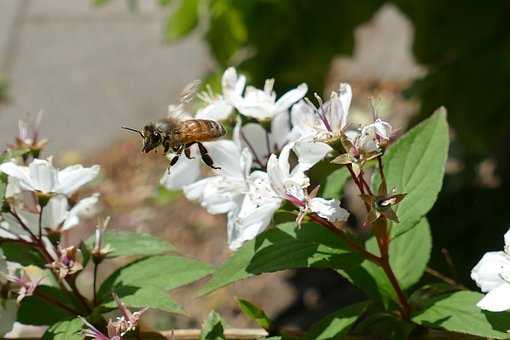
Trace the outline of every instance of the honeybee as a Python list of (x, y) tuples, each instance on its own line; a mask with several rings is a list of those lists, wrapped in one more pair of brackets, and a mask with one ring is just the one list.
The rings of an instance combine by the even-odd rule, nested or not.
[(172, 150), (176, 154), (170, 161), (169, 168), (176, 164), (183, 152), (188, 159), (192, 159), (190, 147), (195, 144), (198, 146), (201, 157), (205, 164), (214, 169), (221, 169), (213, 165), (213, 161), (209, 154), (207, 149), (202, 142), (215, 140), (225, 135), (226, 131), (222, 125), (214, 120), (196, 119), (181, 119), (184, 106), (193, 100), (195, 94), (200, 84), (200, 81), (195, 81), (185, 87), (181, 94), (178, 106), (169, 106), (169, 116), (154, 123), (150, 123), (144, 126), (142, 131), (127, 127), (121, 127), (124, 129), (136, 132), (143, 138), (143, 145), (142, 152), (147, 153), (160, 146), (163, 147), (165, 154)]

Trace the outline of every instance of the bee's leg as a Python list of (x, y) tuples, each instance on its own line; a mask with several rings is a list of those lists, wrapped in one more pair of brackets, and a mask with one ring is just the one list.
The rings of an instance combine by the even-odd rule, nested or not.
[(167, 154), (170, 148), (170, 144), (168, 140), (169, 139), (166, 139), (163, 141), (164, 153)]
[(190, 147), (196, 142), (194, 142), (186, 144), (185, 148), (184, 149), (185, 156), (189, 159), (193, 159), (195, 158), (191, 156), (191, 152)]
[(207, 150), (203, 144), (199, 142), (197, 142), (197, 144), (199, 148), (202, 160), (210, 167), (214, 169), (221, 169), (220, 167), (216, 167), (214, 166), (212, 158), (209, 155)]
[(177, 163), (178, 160), (182, 153), (184, 146), (182, 147), (172, 149), (176, 152), (176, 155), (172, 158), (168, 167), (168, 173), (170, 172), (170, 168)]

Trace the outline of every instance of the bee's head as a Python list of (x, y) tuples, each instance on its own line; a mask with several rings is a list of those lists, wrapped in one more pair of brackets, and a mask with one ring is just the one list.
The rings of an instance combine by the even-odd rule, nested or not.
[(139, 130), (127, 127), (121, 127), (124, 129), (138, 133), (142, 137), (144, 144), (142, 150), (143, 152), (147, 153), (157, 147), (162, 143), (163, 139), (160, 133), (153, 124), (150, 124), (143, 127), (143, 132)]
[(155, 124), (148, 124), (150, 125), (146, 125), (143, 129), (144, 145), (142, 151), (146, 153), (150, 152), (150, 151), (159, 146), (163, 142), (163, 138), (161, 134), (158, 130), (154, 125)]

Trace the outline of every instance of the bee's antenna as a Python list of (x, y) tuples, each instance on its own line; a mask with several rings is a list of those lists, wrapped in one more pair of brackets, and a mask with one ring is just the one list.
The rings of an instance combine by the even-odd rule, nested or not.
[(143, 134), (140, 130), (135, 129), (123, 126), (121, 128), (131, 131), (138, 133), (142, 138), (145, 138)]

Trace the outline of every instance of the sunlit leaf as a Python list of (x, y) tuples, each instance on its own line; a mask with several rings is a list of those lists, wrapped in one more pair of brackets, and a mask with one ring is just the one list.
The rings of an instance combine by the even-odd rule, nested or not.
[(510, 312), (506, 312), (494, 313), (480, 310), (475, 304), (482, 299), (483, 295), (479, 293), (470, 291), (460, 291), (458, 292), (446, 294), (441, 297), (431, 300), (428, 307), (421, 311), (417, 311), (413, 316), (412, 320), (417, 323), (424, 326), (434, 328), (440, 328), (451, 331), (479, 336), (484, 338), (505, 339), (510, 338), (510, 336), (507, 331), (510, 330)]
[[(407, 194), (403, 201), (398, 204), (396, 210), (400, 223), (392, 227), (392, 235), (395, 236), (403, 233), (414, 227), (419, 220), (431, 209), (437, 198), (442, 186), (448, 152), (449, 138), (448, 125), (446, 119), (446, 112), (445, 108), (440, 108), (430, 117), (413, 128), (390, 147), (383, 159), (384, 168), (389, 190), (396, 188), (397, 192)], [(378, 189), (380, 182), (380, 176), (376, 170), (373, 180), (373, 191)]]
[[(136, 232), (115, 230), (109, 230), (104, 233), (103, 237), (102, 246), (110, 245), (109, 246), (111, 250), (106, 257), (111, 258), (122, 256), (148, 256), (157, 255), (174, 251), (176, 249), (168, 242), (148, 234)], [(85, 242), (90, 250), (94, 247), (95, 238), (94, 234)]]
[(260, 235), (254, 240), (248, 241), (218, 268), (214, 273), (211, 279), (201, 290), (200, 294), (207, 294), (233, 282), (263, 273), (272, 272), (288, 269), (314, 267), (339, 268), (356, 267), (362, 260), (358, 255), (351, 252), (339, 237), (319, 225), (312, 223), (306, 223), (298, 230), (294, 221), (270, 229)]

